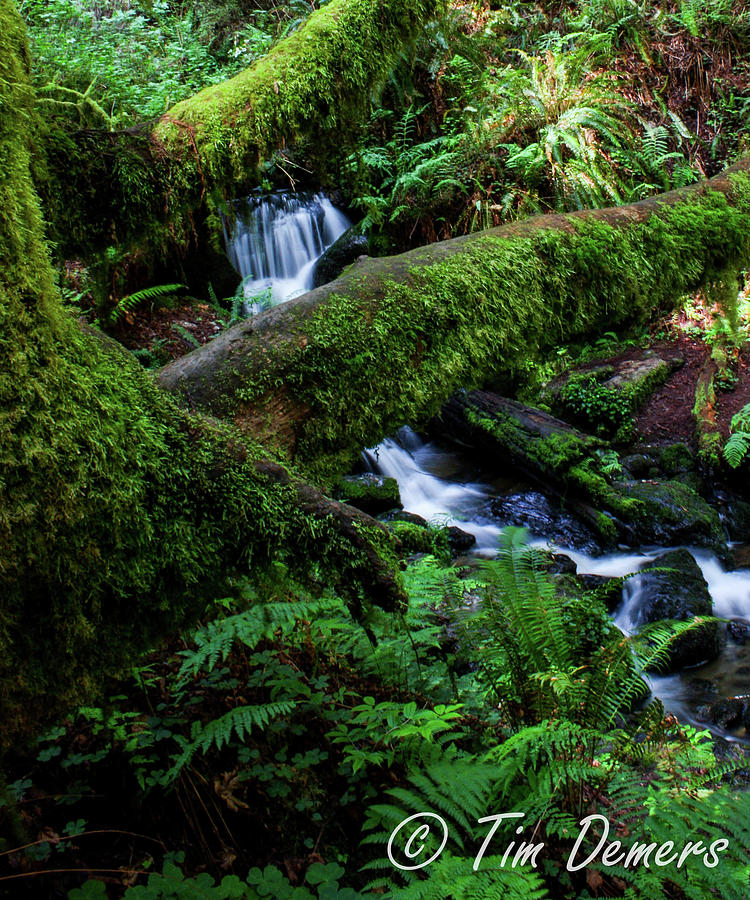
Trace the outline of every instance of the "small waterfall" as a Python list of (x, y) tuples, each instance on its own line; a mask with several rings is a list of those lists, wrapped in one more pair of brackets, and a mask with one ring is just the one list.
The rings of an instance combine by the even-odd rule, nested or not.
[[(397, 435), (364, 452), (364, 462), (370, 470), (398, 481), (404, 508), (438, 524), (454, 524), (476, 536), (477, 544), (472, 552), (491, 557), (496, 552), (501, 528), (488, 513), (489, 502), (496, 493), (492, 485), (468, 480), (459, 456), (422, 441), (410, 428), (402, 428)], [(647, 681), (654, 695), (662, 700), (667, 710), (698, 726), (722, 733), (720, 729), (695, 718), (698, 703), (748, 692), (750, 665), (750, 641), (739, 646), (728, 640), (719, 659), (704, 666), (665, 676), (650, 674)], [(727, 571), (716, 556), (708, 550), (689, 547), (705, 578), (713, 601), (715, 615), (750, 622), (750, 569)], [(530, 545), (549, 547), (575, 561), (577, 573), (616, 577), (637, 573), (665, 549), (626, 550), (595, 556), (557, 545), (545, 535), (532, 534)], [(640, 626), (643, 580), (635, 574), (624, 583), (622, 602), (614, 614), (614, 623), (626, 634), (632, 634)], [(717, 693), (702, 696), (699, 692), (708, 679), (716, 684)]]
[(474, 482), (465, 483), (450, 480), (451, 456), (431, 444), (425, 444), (408, 426), (400, 429), (395, 439), (388, 438), (377, 447), (364, 452), (363, 457), (369, 470), (386, 477), (394, 477), (398, 483), (404, 508), (430, 521), (457, 526), (476, 537), (475, 552), (492, 556), (497, 550), (501, 529), (486, 513), (487, 502), (493, 494), (489, 486)]
[(225, 242), (229, 259), (242, 277), (249, 314), (282, 302), (311, 289), (314, 265), (318, 258), (351, 224), (345, 215), (334, 207), (324, 194), (278, 192), (255, 194), (242, 201), (235, 201), (235, 218), (233, 222), (224, 221)]

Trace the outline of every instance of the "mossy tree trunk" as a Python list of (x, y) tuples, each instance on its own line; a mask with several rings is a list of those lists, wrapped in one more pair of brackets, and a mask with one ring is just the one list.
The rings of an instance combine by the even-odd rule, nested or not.
[(61, 255), (94, 257), (108, 246), (128, 256), (129, 272), (149, 272), (167, 254), (170, 266), (189, 263), (188, 255), (199, 245), (204, 258), (222, 232), (215, 215), (226, 197), (237, 197), (256, 187), (263, 179), (262, 165), (292, 146), (295, 158), (313, 165), (315, 182), (322, 183), (343, 154), (353, 147), (376, 93), (399, 58), (413, 44), (422, 27), (444, 6), (444, 0), (332, 0), (310, 15), (306, 23), (248, 69), (173, 106), (157, 123), (116, 133), (86, 129), (73, 133), (50, 126), (45, 139), (46, 165), (40, 166), (39, 184)]
[(62, 307), (55, 286), (29, 166), (35, 119), (24, 25), (10, 0), (0, 0), (0, 431), (0, 750), (33, 733), (39, 724), (93, 694), (101, 678), (201, 612), (207, 598), (225, 589), (227, 576), (252, 568), (258, 574), (271, 560), (280, 560), (312, 582), (338, 586), (356, 606), (372, 599), (389, 608), (402, 597), (387, 532), (372, 519), (331, 500), (269, 457), (266, 451), (225, 423), (181, 409), (121, 348), (98, 333), (81, 328)]
[(361, 260), (334, 282), (235, 326), (206, 346), (164, 367), (157, 382), (190, 404), (220, 416), (317, 472), (340, 468), (361, 449), (403, 424), (424, 421), (458, 388), (478, 386), (501, 373), (518, 374), (530, 365), (537, 352), (646, 319), (657, 310), (671, 308), (684, 293), (739, 269), (750, 257), (750, 157), (706, 183), (617, 208), (537, 217), (386, 258)]

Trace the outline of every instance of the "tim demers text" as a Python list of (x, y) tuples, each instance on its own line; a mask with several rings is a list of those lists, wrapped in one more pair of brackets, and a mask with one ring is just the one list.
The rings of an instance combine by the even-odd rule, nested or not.
[[(697, 857), (704, 866), (714, 869), (719, 863), (718, 855), (728, 848), (730, 842), (725, 838), (718, 838), (707, 845), (701, 840), (687, 842), (679, 849), (671, 840), (661, 844), (640, 842), (636, 841), (627, 847), (617, 840), (609, 840), (610, 822), (601, 814), (592, 814), (580, 820), (581, 829), (567, 860), (566, 869), (572, 873), (594, 863), (604, 867), (617, 866), (631, 867), (640, 865), (661, 867), (676, 864), (678, 868)], [(513, 867), (530, 865), (536, 868), (538, 855), (544, 848), (544, 843), (532, 843), (511, 841), (504, 851), (500, 865)], [(478, 823), (493, 823), (474, 861), (473, 870), (478, 870), (485, 852), (489, 849), (496, 831), (503, 821), (513, 818), (523, 818), (525, 813), (502, 813), (479, 818)], [(603, 826), (603, 832), (596, 846), (584, 856), (580, 848), (593, 825), (598, 822)], [(524, 829), (519, 826), (515, 832), (520, 835)]]

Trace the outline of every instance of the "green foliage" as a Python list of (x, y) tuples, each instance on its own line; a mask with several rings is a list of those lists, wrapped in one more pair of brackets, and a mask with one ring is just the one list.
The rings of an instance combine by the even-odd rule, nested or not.
[(148, 300), (153, 301), (159, 299), (169, 298), (187, 287), (182, 284), (166, 284), (148, 287), (128, 295), (119, 300), (110, 313), (110, 318), (112, 322), (116, 322), (126, 313), (132, 312), (138, 305)]
[(571, 376), (561, 391), (560, 400), (565, 410), (576, 420), (600, 435), (613, 436), (619, 432), (621, 434), (632, 429), (632, 420), (633, 406), (631, 398), (625, 390), (604, 386), (596, 375), (581, 374)]
[(463, 191), (465, 186), (452, 174), (460, 159), (461, 136), (441, 135), (420, 141), (417, 136), (418, 113), (410, 106), (393, 128), (393, 135), (385, 146), (375, 147), (368, 143), (348, 160), (349, 169), (357, 172), (357, 181), (360, 192), (354, 203), (366, 213), (360, 227), (365, 231), (406, 218), (417, 219), (434, 203), (443, 201), (456, 190)]
[(172, 105), (207, 85), (231, 76), (267, 51), (273, 40), (275, 28), (270, 17), (262, 19), (259, 29), (252, 20), (242, 23), (244, 15), (239, 4), (234, 4), (232, 30), (220, 43), (207, 27), (216, 20), (216, 5), (208, 4), (206, 9), (172, 6), (162, 0), (144, 3), (119, 0), (101, 7), (89, 7), (74, 0), (55, 0), (51, 3), (24, 0), (22, 11), (29, 30), (31, 48), (35, 62), (35, 81), (43, 113), (64, 118), (73, 127), (104, 127), (110, 130), (160, 116)]
[(744, 459), (750, 447), (750, 404), (747, 404), (732, 417), (729, 437), (723, 448), (723, 457), (732, 468), (738, 468)]

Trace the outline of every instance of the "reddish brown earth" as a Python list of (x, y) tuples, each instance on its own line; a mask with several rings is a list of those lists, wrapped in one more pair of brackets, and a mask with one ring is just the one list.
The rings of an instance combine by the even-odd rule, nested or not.
[(199, 345), (206, 343), (222, 330), (222, 324), (216, 311), (207, 304), (196, 303), (184, 305), (173, 309), (161, 308), (153, 310), (136, 310), (113, 329), (113, 336), (130, 350), (146, 348), (160, 361), (165, 363), (195, 349), (196, 345), (186, 335), (190, 336)]

